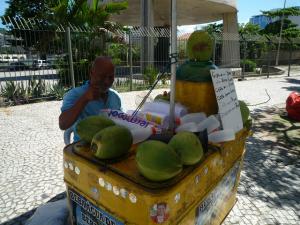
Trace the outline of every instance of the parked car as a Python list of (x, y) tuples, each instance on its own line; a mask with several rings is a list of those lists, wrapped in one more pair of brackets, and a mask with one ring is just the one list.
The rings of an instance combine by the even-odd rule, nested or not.
[(34, 68), (32, 69), (47, 69), (51, 68), (51, 63), (49, 61), (43, 60), (34, 60), (33, 63), (32, 67)]
[(28, 67), (25, 63), (21, 62), (13, 62), (9, 64), (8, 69), (11, 71), (18, 71), (27, 70), (29, 69), (29, 65)]

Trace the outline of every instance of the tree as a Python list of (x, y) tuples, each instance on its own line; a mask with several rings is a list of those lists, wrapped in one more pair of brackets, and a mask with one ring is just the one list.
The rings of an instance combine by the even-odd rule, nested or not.
[(290, 16), (296, 16), (300, 15), (300, 8), (296, 7), (291, 7), (287, 8), (275, 10), (266, 11), (262, 11), (263, 15), (273, 18), (280, 17), (284, 15), (285, 17), (286, 18)]
[[(25, 47), (31, 51), (35, 50), (39, 53), (41, 58), (45, 58), (48, 52), (56, 52), (58, 46), (65, 46), (65, 38), (64, 33), (57, 32), (58, 27), (64, 27), (65, 28), (71, 24), (71, 26), (79, 27), (83, 30), (89, 30), (93, 29), (93, 32), (84, 33), (80, 32), (74, 32), (71, 37), (73, 42), (79, 43), (77, 45), (73, 45), (72, 48), (74, 64), (74, 74), (76, 83), (85, 79), (82, 75), (86, 75), (87, 68), (90, 63), (95, 57), (95, 55), (103, 54), (105, 50), (105, 41), (107, 37), (112, 38), (112, 33), (108, 32), (121, 27), (109, 21), (110, 14), (118, 13), (128, 7), (128, 1), (123, 1), (113, 2), (103, 5), (101, 0), (29, 0), (7, 0), (8, 6), (4, 16), (6, 25), (11, 28), (10, 33), (22, 40), (26, 41)], [(66, 57), (59, 59), (60, 77), (64, 85), (69, 85), (71, 82), (69, 78), (66, 66)], [(30, 25), (30, 29), (25, 29), (17, 26), (17, 23), (22, 23), (24, 18)], [(86, 46), (86, 51), (79, 51), (82, 49), (77, 49), (78, 46)], [(49, 44), (55, 42), (55, 45)]]
[[(293, 38), (300, 37), (300, 29), (297, 28), (297, 24), (291, 23), (293, 22), (288, 19), (284, 18), (283, 20), (282, 33), (282, 37), (285, 38)], [(276, 21), (269, 24), (262, 30), (262, 34), (272, 35), (276, 35), (280, 34), (281, 25), (281, 21), (279, 20)]]
[(6, 0), (9, 6), (6, 10), (4, 16), (8, 16), (12, 18), (18, 17), (22, 18), (31, 19), (35, 19), (48, 25), (54, 24), (57, 25), (64, 25), (70, 23), (75, 25), (92, 26), (103, 26), (105, 21), (109, 20), (109, 15), (120, 12), (128, 7), (128, 1), (115, 2), (107, 3), (106, 5), (102, 5), (100, 0), (94, 0), (88, 1), (92, 4), (89, 4), (87, 0), (18, 0)]
[(239, 34), (242, 35), (258, 35), (260, 31), (260, 29), (259, 25), (254, 24), (250, 23), (246, 23), (248, 24), (239, 24)]
[[(261, 31), (262, 34), (273, 35), (278, 35), (280, 34), (281, 26), (281, 19), (277, 19), (279, 18), (283, 18), (282, 23), (283, 21), (282, 28), (282, 37), (285, 38), (291, 38), (300, 37), (300, 31), (297, 27), (297, 24), (291, 23), (293, 22), (287, 18), (290, 16), (299, 16), (300, 14), (300, 8), (294, 7), (288, 7), (290, 8), (286, 8), (277, 10), (266, 11), (262, 11), (263, 14), (276, 20), (268, 25)], [(284, 16), (284, 18), (281, 17)]]
[(240, 44), (241, 58), (243, 58), (242, 64), (246, 64), (246, 68), (248, 66), (256, 67), (256, 65), (254, 66), (255, 62), (250, 61), (261, 56), (265, 50), (266, 49), (266, 45), (259, 35), (260, 31), (260, 27), (258, 25), (250, 23), (246, 23), (248, 24), (239, 24)]
[(208, 24), (207, 26), (203, 27), (203, 30), (207, 32), (212, 35), (216, 34), (221, 35), (223, 31), (223, 23), (217, 24), (218, 23), (214, 23), (212, 24)]
[[(92, 27), (99, 31), (103, 28), (109, 30), (116, 29), (116, 26), (112, 23), (108, 22), (110, 14), (118, 13), (128, 7), (128, 2), (126, 1), (109, 3), (105, 5), (101, 5), (101, 0), (90, 0), (90, 6), (86, 0), (30, 0), (32, 1), (24, 0), (7, 0), (9, 6), (6, 10), (4, 16), (4, 24), (8, 26), (12, 29), (16, 29), (18, 22), (22, 22), (22, 18), (29, 20), (33, 19), (35, 21), (30, 24), (31, 29), (18, 29), (19, 32), (14, 33), (15, 36), (20, 37), (24, 40), (26, 39), (26, 44), (28, 48), (32, 46), (40, 50), (45, 50), (49, 45), (48, 43), (56, 38), (54, 31), (59, 26), (67, 27), (70, 24), (82, 27)], [(36, 37), (31, 39), (25, 37)], [(7, 18), (15, 18), (11, 20)]]

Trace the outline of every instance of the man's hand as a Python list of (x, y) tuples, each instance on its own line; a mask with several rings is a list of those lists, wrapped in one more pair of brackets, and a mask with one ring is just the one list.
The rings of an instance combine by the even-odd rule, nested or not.
[(99, 86), (89, 86), (89, 87), (85, 94), (84, 95), (86, 101), (90, 101), (97, 100), (100, 98), (100, 90)]
[(75, 122), (77, 118), (80, 114), (86, 105), (90, 101), (97, 100), (101, 97), (100, 93), (100, 89), (99, 86), (89, 86), (88, 90), (84, 93), (84, 95), (80, 97), (73, 107), (61, 113), (60, 117), (59, 118), (59, 125), (60, 129), (65, 130), (69, 128)]

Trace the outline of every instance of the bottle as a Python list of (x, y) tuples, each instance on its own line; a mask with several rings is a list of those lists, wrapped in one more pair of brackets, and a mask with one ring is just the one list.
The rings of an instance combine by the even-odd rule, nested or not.
[(216, 130), (220, 127), (220, 121), (213, 115), (210, 116), (198, 124), (198, 131), (202, 131), (206, 129), (207, 129), (208, 134)]
[(186, 123), (185, 123), (181, 125), (178, 126), (175, 130), (176, 134), (177, 133), (181, 131), (197, 132), (198, 132), (198, 127), (196, 123), (194, 122), (188, 122)]
[(225, 129), (227, 130), (222, 130), (213, 132), (208, 135), (208, 139), (210, 142), (217, 143), (228, 141), (234, 140), (235, 138), (235, 134), (233, 130), (231, 129)]
[(159, 130), (154, 127), (148, 127), (146, 128), (141, 128), (131, 129), (130, 131), (132, 135), (133, 139), (133, 144), (136, 144), (143, 141), (147, 140), (150, 136), (155, 134), (160, 133)]
[(205, 119), (207, 118), (205, 113), (203, 112), (198, 112), (196, 113), (191, 113), (187, 114), (182, 117), (178, 118), (176, 118), (176, 124), (179, 125), (186, 123), (192, 122), (196, 123), (200, 123), (201, 122)]
[(133, 137), (133, 144), (135, 144), (145, 140), (151, 136), (153, 134), (160, 133), (161, 129), (152, 125), (152, 124), (142, 118), (134, 116), (134, 117), (123, 112), (118, 110), (106, 109), (105, 110), (101, 110), (101, 115), (107, 116), (109, 118), (115, 122), (115, 124), (119, 125), (124, 126), (130, 131)]
[[(144, 112), (153, 112), (160, 113), (165, 115), (169, 115), (170, 110), (170, 106), (169, 102), (161, 101), (155, 101), (153, 102), (146, 102), (142, 108), (141, 111)], [(174, 111), (175, 117), (181, 117), (187, 114), (187, 108), (184, 106), (178, 103), (175, 104), (175, 109)]]
[[(168, 114), (159, 113), (150, 111), (142, 111), (144, 112), (139, 111), (137, 114), (137, 116), (146, 120), (150, 122), (151, 122), (157, 126), (162, 128), (163, 129), (168, 129), (169, 125), (169, 118)], [(128, 109), (127, 114), (132, 115), (133, 111), (134, 110), (129, 110)]]
[(116, 124), (125, 126), (126, 127), (129, 129), (134, 129), (138, 127), (143, 127), (145, 128), (149, 126), (154, 126), (151, 123), (137, 116), (132, 116), (125, 113), (121, 111), (112, 109), (105, 109), (100, 111), (100, 114), (105, 116), (114, 121)]

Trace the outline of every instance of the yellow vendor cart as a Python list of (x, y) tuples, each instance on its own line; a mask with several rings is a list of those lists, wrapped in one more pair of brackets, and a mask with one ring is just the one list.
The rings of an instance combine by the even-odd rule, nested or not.
[[(162, 182), (152, 182), (143, 177), (139, 172), (135, 160), (136, 146), (133, 146), (129, 153), (122, 160), (110, 161), (102, 161), (93, 157), (91, 150), (87, 147), (76, 148), (76, 143), (68, 145), (64, 148), (64, 178), (66, 185), (72, 223), (74, 225), (152, 225), (160, 224), (167, 225), (220, 225), (235, 203), (238, 183), (243, 162), (245, 142), (250, 130), (244, 128), (235, 133), (235, 140), (216, 145), (210, 144), (202, 160), (195, 165), (185, 167), (180, 174), (169, 180)], [(174, 110), (175, 98), (188, 106), (195, 103), (200, 99), (203, 104), (192, 110), (191, 112), (207, 112), (200, 106), (209, 105), (208, 115), (217, 114), (217, 103), (207, 99), (207, 96), (215, 101), (215, 97), (212, 84), (199, 87), (185, 88), (190, 83), (177, 83), (176, 89), (182, 88), (175, 97), (177, 37), (177, 9), (176, 0), (172, 0), (168, 3), (172, 9), (164, 11), (171, 12), (171, 43), (170, 56), (171, 70), (170, 121), (175, 121)], [(215, 11), (208, 16), (217, 15), (216, 19), (222, 16), (224, 4), (219, 4), (215, 1), (194, 1), (193, 4), (206, 9), (212, 7)], [(180, 96), (191, 95), (182, 90), (192, 91), (192, 98), (188, 99)], [(135, 13), (130, 0), (127, 13), (131, 10)], [(181, 6), (190, 6), (189, 2), (181, 1)], [(225, 10), (235, 12), (235, 7), (229, 7)], [(204, 100), (202, 93), (207, 93)], [(198, 89), (200, 94), (195, 96)], [(216, 8), (222, 10), (215, 12)], [(199, 8), (194, 7), (197, 12)]]
[(236, 140), (219, 145), (210, 145), (203, 160), (196, 165), (184, 168), (181, 174), (170, 180), (158, 183), (149, 181), (139, 174), (135, 160), (135, 148), (133, 147), (128, 155), (121, 160), (113, 162), (103, 162), (93, 157), (89, 148), (74, 148), (74, 144), (67, 145), (64, 150), (64, 178), (67, 188), (67, 192), (73, 225), (105, 224), (110, 225), (152, 225), (156, 224), (175, 225), (199, 225), (220, 224), (235, 204), (238, 183), (243, 161), (245, 142), (249, 132), (246, 128), (236, 134)]

